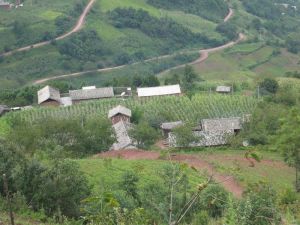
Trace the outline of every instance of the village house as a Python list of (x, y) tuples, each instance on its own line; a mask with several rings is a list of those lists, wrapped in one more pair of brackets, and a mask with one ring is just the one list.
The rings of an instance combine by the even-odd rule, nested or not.
[[(217, 146), (224, 145), (228, 143), (228, 138), (234, 135), (240, 131), (242, 126), (242, 119), (239, 117), (235, 117), (231, 118), (225, 118), (205, 119), (201, 120), (201, 124), (197, 127), (198, 129), (193, 130), (194, 136), (198, 138), (198, 141), (194, 143), (190, 143), (189, 147), (204, 147)], [(176, 141), (176, 135), (171, 131), (168, 135), (168, 143), (170, 147), (186, 147), (184, 146), (177, 146)]]
[(113, 87), (95, 88), (97, 87), (93, 86), (91, 87), (83, 87), (82, 89), (78, 90), (71, 90), (69, 91), (69, 95), (72, 100), (73, 104), (75, 104), (83, 101), (101, 99), (106, 98), (110, 98), (114, 97), (114, 92)]
[(175, 85), (161, 86), (154, 87), (138, 88), (137, 87), (137, 91), (138, 97), (148, 97), (157, 96), (174, 95), (180, 95), (182, 92), (179, 84)]
[(61, 99), (59, 90), (58, 90), (54, 88), (49, 86), (45, 86), (45, 87), (38, 91), (38, 104), (42, 106), (54, 106), (56, 107), (61, 105), (60, 99), (61, 101)]
[(3, 0), (0, 0), (0, 8), (5, 9), (10, 9), (12, 6), (10, 3)]
[(130, 136), (129, 134), (130, 128), (131, 130), (133, 126), (130, 122), (131, 114), (132, 116), (131, 110), (125, 107), (119, 105), (119, 106), (116, 107), (110, 110), (108, 114), (108, 118), (111, 119), (116, 137), (116, 141), (111, 148), (113, 150), (129, 149), (133, 149), (136, 148), (133, 141)]
[(232, 91), (230, 86), (219, 86), (216, 88), (216, 92), (218, 93), (222, 93), (227, 94), (231, 93), (231, 91)]
[(8, 106), (4, 105), (0, 105), (0, 117), (4, 115), (6, 113), (10, 111), (10, 108)]

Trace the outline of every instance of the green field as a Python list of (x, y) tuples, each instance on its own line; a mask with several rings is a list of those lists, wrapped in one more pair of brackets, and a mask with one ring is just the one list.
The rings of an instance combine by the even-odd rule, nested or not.
[[(241, 43), (231, 48), (224, 50), (226, 51), (211, 54), (207, 60), (201, 64), (195, 65), (193, 67), (199, 76), (208, 82), (214, 82), (220, 84), (232, 81), (237, 82), (253, 82), (266, 77), (283, 77), (287, 71), (296, 71), (300, 69), (300, 64), (299, 55), (292, 54), (281, 48), (278, 54), (274, 54), (274, 48), (270, 46), (264, 45), (264, 43)], [(181, 74), (184, 69), (178, 69), (159, 76), (161, 80), (175, 73)]]
[(191, 100), (185, 96), (174, 96), (146, 98), (113, 99), (110, 99), (94, 101), (78, 104), (70, 107), (60, 108), (44, 108), (42, 107), (31, 110), (7, 114), (13, 118), (20, 117), (26, 120), (32, 121), (48, 117), (62, 118), (69, 117), (74, 117), (101, 116), (106, 117), (109, 110), (114, 107), (120, 104), (128, 107), (133, 110), (138, 107), (142, 109), (145, 117), (151, 120), (176, 121), (181, 120), (196, 123), (205, 118), (231, 117), (240, 116), (251, 113), (255, 108), (257, 101), (254, 97), (249, 97), (238, 95), (230, 95), (206, 94), (200, 94), (193, 96)]

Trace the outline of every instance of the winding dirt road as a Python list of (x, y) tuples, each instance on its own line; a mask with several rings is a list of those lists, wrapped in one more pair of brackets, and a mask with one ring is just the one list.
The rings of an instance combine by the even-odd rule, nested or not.
[[(55, 40), (61, 40), (73, 34), (74, 33), (79, 31), (83, 26), (87, 15), (91, 9), (96, 0), (90, 0), (89, 2), (80, 16), (76, 24), (71, 31), (60, 36), (54, 39)], [(8, 56), (13, 54), (17, 52), (27, 51), (31, 49), (40, 47), (51, 44), (51, 39), (50, 41), (46, 41), (31, 45), (20, 48), (12, 51), (1, 54), (0, 56)]]
[[(241, 198), (244, 190), (242, 186), (235, 180), (233, 176), (228, 176), (220, 173), (216, 171), (214, 167), (206, 161), (201, 159), (197, 156), (193, 155), (181, 154), (176, 154), (171, 156), (171, 160), (176, 162), (183, 163), (195, 168), (200, 171), (205, 171), (212, 176), (214, 180), (222, 185), (225, 189), (233, 194), (237, 198)], [(135, 150), (122, 150), (120, 151), (110, 151), (96, 155), (95, 157), (104, 158), (120, 158), (128, 160), (160, 160), (160, 153), (151, 151)]]
[[(114, 67), (110, 67), (101, 69), (93, 70), (86, 71), (73, 73), (54, 76), (37, 80), (32, 84), (40, 84), (53, 80), (66, 78), (71, 77), (75, 77), (84, 75), (92, 73), (102, 72), (106, 72), (121, 69), (128, 65), (128, 64), (124, 65)], [(208, 58), (209, 54), (218, 51), (231, 47), (236, 44), (242, 41), (246, 38), (244, 34), (240, 33), (238, 39), (230, 42), (221, 46), (213, 48), (199, 50), (199, 53), (200, 57), (196, 60), (190, 63), (187, 64), (192, 65), (198, 64), (203, 62)], [(164, 55), (162, 56), (156, 57), (145, 60), (142, 62), (149, 62), (153, 61), (172, 57), (176, 55), (177, 53), (175, 54)], [(224, 22), (226, 22), (234, 16), (234, 11), (230, 7), (228, 15), (224, 18)], [(170, 71), (176, 69), (184, 67), (186, 64), (179, 65), (168, 69), (160, 73), (159, 75), (161, 75)], [(185, 51), (185, 53), (189, 53), (194, 52), (196, 51), (194, 50), (190, 51)], [(137, 63), (129, 64), (131, 65), (135, 65), (141, 63), (139, 62), (135, 62)], [(92, 1), (90, 2), (94, 1), (96, 0), (90, 0)], [(184, 52), (179, 53), (180, 54)]]

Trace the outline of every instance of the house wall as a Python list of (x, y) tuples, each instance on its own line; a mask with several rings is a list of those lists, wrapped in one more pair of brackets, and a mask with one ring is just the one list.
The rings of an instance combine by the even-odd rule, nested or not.
[(47, 101), (46, 101), (40, 104), (41, 106), (48, 107), (59, 107), (60, 105), (60, 103), (54, 100), (49, 100)]
[(5, 9), (10, 9), (10, 4), (6, 4), (8, 5), (0, 5), (0, 8)]
[(130, 122), (130, 117), (120, 114), (117, 115), (111, 118), (112, 124), (115, 124), (121, 121), (128, 122)]

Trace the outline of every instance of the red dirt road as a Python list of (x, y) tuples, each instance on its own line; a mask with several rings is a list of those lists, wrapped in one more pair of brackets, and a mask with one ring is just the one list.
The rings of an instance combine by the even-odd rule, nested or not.
[[(74, 33), (79, 31), (83, 26), (87, 15), (91, 9), (93, 5), (96, 0), (90, 0), (88, 4), (80, 16), (76, 24), (71, 31), (56, 38), (53, 40), (61, 40), (73, 34)], [(37, 48), (43, 46), (51, 44), (51, 41), (46, 41), (24, 47), (8, 52), (4, 53), (1, 55), (0, 56), (8, 56), (13, 54), (17, 52), (20, 52), (29, 50), (33, 48)]]
[[(242, 197), (243, 190), (242, 186), (238, 184), (232, 176), (228, 176), (218, 173), (210, 164), (196, 156), (180, 154), (170, 156), (172, 160), (181, 163), (185, 163), (191, 167), (193, 167), (199, 170), (206, 171), (213, 176), (214, 180), (224, 186), (225, 189), (233, 194), (235, 197), (240, 198)], [(120, 158), (128, 160), (137, 160), (141, 159), (143, 160), (147, 159), (152, 160), (160, 160), (160, 152), (156, 152), (139, 150), (123, 150), (121, 151), (111, 151), (103, 153), (96, 155), (96, 157), (105, 158)]]

